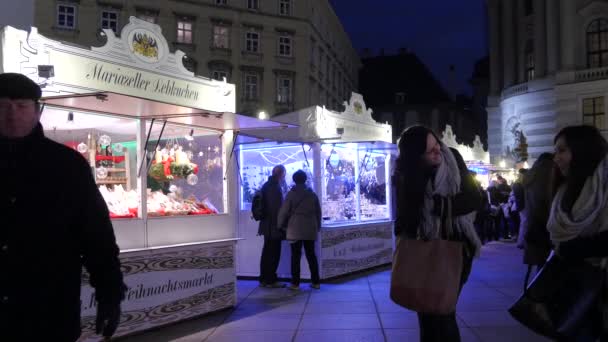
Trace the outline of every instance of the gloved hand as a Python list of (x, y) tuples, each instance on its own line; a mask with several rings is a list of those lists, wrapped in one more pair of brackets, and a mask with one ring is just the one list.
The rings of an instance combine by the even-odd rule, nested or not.
[(120, 322), (120, 318), (121, 312), (120, 302), (104, 303), (106, 302), (98, 302), (97, 310), (96, 323), (96, 333), (101, 335), (107, 338), (111, 337), (115, 332)]

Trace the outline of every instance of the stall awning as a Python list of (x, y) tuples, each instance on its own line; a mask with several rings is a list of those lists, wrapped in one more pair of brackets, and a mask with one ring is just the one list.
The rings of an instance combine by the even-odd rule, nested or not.
[(260, 120), (256, 118), (227, 112), (214, 112), (199, 108), (188, 107), (110, 92), (95, 92), (97, 93), (75, 94), (46, 97), (40, 101), (49, 107), (69, 111), (79, 111), (97, 114), (112, 115), (134, 119), (148, 119), (165, 120), (170, 123), (181, 124), (220, 131), (231, 130), (242, 132), (265, 130), (290, 129), (297, 125), (266, 120)]

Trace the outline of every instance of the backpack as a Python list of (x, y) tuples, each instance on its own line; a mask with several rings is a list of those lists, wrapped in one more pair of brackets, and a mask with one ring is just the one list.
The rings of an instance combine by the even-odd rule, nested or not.
[(264, 202), (261, 190), (257, 190), (259, 191), (256, 191), (252, 199), (252, 203), (251, 208), (252, 216), (255, 221), (259, 221), (263, 219), (264, 213)]

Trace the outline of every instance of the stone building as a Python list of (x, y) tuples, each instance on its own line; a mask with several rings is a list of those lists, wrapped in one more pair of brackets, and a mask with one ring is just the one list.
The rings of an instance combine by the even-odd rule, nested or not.
[(596, 126), (606, 134), (606, 97), (608, 93), (608, 2), (599, 0), (488, 0), (490, 55), (490, 96), (488, 100), (488, 131), (490, 152), (493, 159), (501, 158), (510, 159), (518, 137), (524, 137), (528, 144), (528, 151), (532, 160), (544, 151), (553, 151), (553, 138), (560, 129), (568, 125), (587, 124)]
[(332, 109), (338, 109), (358, 87), (359, 58), (328, 0), (197, 0), (35, 0), (34, 24), (44, 36), (85, 46), (102, 45), (101, 29), (110, 29), (118, 33), (132, 15), (159, 25), (173, 50), (181, 50), (187, 54), (184, 64), (198, 75), (226, 80), (237, 85), (237, 112), (256, 115), (262, 112), (272, 115), (314, 105), (325, 105)]

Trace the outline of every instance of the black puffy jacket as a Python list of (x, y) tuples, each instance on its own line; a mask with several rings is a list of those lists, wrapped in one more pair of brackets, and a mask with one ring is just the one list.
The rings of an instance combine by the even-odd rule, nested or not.
[(86, 160), (74, 150), (45, 138), (42, 128), (39, 124), (32, 134), (22, 139), (4, 140), (0, 138), (0, 178), (3, 184), (0, 194), (0, 268), (2, 275), (0, 282), (0, 341), (75, 341), (80, 334), (80, 293), (83, 264), (89, 273), (92, 286), (96, 289), (96, 297), (99, 302), (120, 302), (123, 292), (118, 249), (106, 205), (98, 190)]

